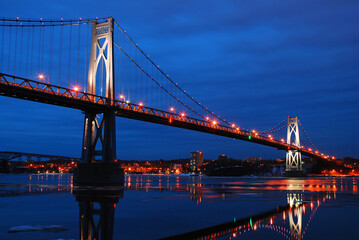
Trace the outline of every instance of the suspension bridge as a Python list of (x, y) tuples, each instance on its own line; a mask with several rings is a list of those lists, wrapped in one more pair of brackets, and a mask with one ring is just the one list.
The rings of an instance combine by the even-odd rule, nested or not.
[[(85, 115), (81, 160), (85, 163), (94, 163), (96, 159), (106, 163), (112, 163), (117, 158), (116, 153), (115, 117), (128, 118), (227, 137), (255, 143), (286, 151), (286, 171), (291, 172), (302, 171), (301, 155), (328, 160), (336, 158), (320, 152), (312, 142), (297, 117), (289, 117), (268, 130), (257, 131), (244, 128), (234, 121), (229, 121), (211, 111), (182, 88), (152, 60), (114, 19), (110, 17), (106, 18), (68, 20), (20, 19), (1, 18), (0, 23), (1, 30), (0, 39), (1, 48), (0, 65), (0, 95), (32, 101), (82, 110)], [(299, 137), (301, 131), (305, 138)]]

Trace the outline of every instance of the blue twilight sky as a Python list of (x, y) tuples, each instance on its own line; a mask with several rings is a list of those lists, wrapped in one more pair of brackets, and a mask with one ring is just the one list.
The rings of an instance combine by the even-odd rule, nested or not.
[[(0, 16), (28, 18), (87, 18), (112, 16), (168, 74), (193, 96), (213, 111), (229, 120), (233, 120), (248, 129), (268, 129), (289, 116), (298, 116), (318, 150), (338, 157), (349, 156), (359, 157), (359, 78), (359, 1), (308, 0), (292, 1), (259, 0), (215, 1), (156, 0), (128, 1), (101, 0), (71, 1), (66, 0), (56, 1), (16, 1), (1, 0)], [(84, 116), (80, 111), (4, 97), (0, 97), (0, 150), (80, 156)], [(132, 120), (117, 118), (117, 154), (120, 159), (169, 159), (189, 157), (189, 152), (196, 150), (204, 152), (204, 158), (214, 158), (223, 153), (234, 158), (257, 156), (270, 159), (285, 156), (284, 152), (267, 147), (221, 137)]]

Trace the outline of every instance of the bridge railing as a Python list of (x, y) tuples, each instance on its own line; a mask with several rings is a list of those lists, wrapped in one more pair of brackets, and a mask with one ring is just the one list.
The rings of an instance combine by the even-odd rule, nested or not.
[(226, 126), (205, 120), (189, 117), (183, 114), (178, 114), (173, 112), (169, 112), (132, 103), (116, 100), (111, 102), (105, 97), (79, 91), (75, 89), (66, 88), (43, 82), (36, 81), (2, 73), (0, 73), (0, 84), (27, 89), (41, 93), (50, 94), (56, 96), (74, 99), (106, 106), (110, 105), (110, 106), (129, 111), (151, 115), (167, 119), (170, 124), (174, 121), (178, 121), (213, 129), (248, 137), (248, 139), (256, 139), (275, 144), (276, 146), (280, 146), (284, 149), (293, 150), (297, 150), (318, 157), (327, 159), (329, 157), (319, 152), (314, 152), (310, 149), (306, 149), (302, 147), (298, 147), (286, 143), (284, 139), (278, 140), (275, 139), (270, 136), (267, 137), (255, 132), (251, 132), (237, 127), (232, 127)]
[(106, 97), (104, 97), (92, 94), (79, 91), (75, 89), (71, 89), (58, 86), (50, 84), (45, 82), (41, 82), (23, 78), (10, 75), (6, 74), (0, 73), (0, 83), (7, 85), (12, 86), (23, 88), (54, 95), (64, 97), (77, 99), (104, 105), (108, 104), (108, 101)]

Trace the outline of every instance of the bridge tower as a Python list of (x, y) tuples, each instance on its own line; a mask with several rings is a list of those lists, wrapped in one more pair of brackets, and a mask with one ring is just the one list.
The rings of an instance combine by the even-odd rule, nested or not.
[[(79, 184), (96, 184), (96, 185), (116, 183), (123, 183), (123, 170), (113, 163), (116, 158), (116, 137), (115, 114), (113, 107), (115, 98), (114, 73), (114, 19), (111, 17), (104, 22), (99, 23), (95, 20), (92, 24), (92, 32), (89, 65), (87, 93), (95, 95), (99, 95), (97, 85), (105, 75), (105, 80), (104, 84), (106, 101), (107, 107), (102, 110), (86, 110), (85, 115), (81, 162), (74, 174), (74, 183)], [(104, 74), (98, 70), (101, 65), (104, 66)]]
[[(86, 111), (85, 114), (85, 120), (83, 137), (82, 158), (83, 162), (93, 163), (95, 160), (95, 156), (101, 156), (103, 162), (113, 162), (116, 157), (116, 152), (115, 119), (114, 111), (110, 108), (113, 103), (114, 97), (114, 79), (113, 34), (114, 18), (108, 18), (106, 22), (101, 23), (93, 22), (92, 25), (92, 34), (90, 56), (87, 93), (96, 95), (96, 85), (98, 73), (97, 73), (100, 63), (104, 62), (106, 75), (105, 91), (108, 102), (107, 103), (109, 107), (107, 111), (99, 113), (100, 112)], [(103, 147), (99, 150), (96, 150), (96, 146)], [(99, 124), (98, 119), (102, 119)]]
[[(302, 165), (301, 152), (297, 150), (292, 150), (288, 149), (286, 155), (286, 173), (294, 171), (297, 172), (302, 172)], [(287, 134), (287, 144), (291, 145), (294, 143), (294, 146), (300, 148), (300, 141), (298, 123), (298, 117), (293, 117), (295, 118), (288, 117)], [(294, 134), (294, 141), (293, 143), (292, 140), (292, 134)]]

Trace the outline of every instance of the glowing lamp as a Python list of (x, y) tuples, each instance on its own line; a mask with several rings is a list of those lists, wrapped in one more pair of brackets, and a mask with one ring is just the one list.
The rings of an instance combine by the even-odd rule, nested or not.
[(40, 79), (44, 79), (46, 77), (42, 74), (39, 74), (38, 77)]
[(218, 123), (215, 121), (213, 121), (212, 124), (215, 125)]

